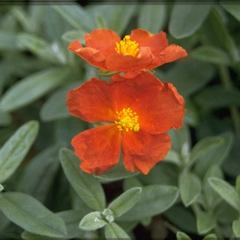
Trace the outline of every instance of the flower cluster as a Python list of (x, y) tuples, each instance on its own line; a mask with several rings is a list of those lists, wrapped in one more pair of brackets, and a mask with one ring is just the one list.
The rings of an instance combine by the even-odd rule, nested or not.
[(137, 171), (147, 174), (154, 165), (165, 157), (171, 146), (170, 139), (166, 132), (172, 128), (177, 129), (181, 127), (185, 112), (184, 105), (184, 100), (173, 85), (169, 83), (162, 82), (148, 71), (161, 65), (187, 55), (185, 50), (173, 44), (169, 46), (164, 31), (154, 35), (142, 29), (134, 30), (122, 40), (115, 32), (107, 29), (97, 29), (89, 34), (85, 34), (86, 48), (77, 40), (70, 44), (69, 49), (91, 64), (103, 70), (119, 72), (123, 71), (124, 75), (116, 74), (111, 77), (109, 85), (106, 81), (93, 78), (69, 92), (66, 102), (70, 113), (74, 116), (91, 123), (102, 123), (102, 125), (82, 132), (73, 138), (72, 143), (76, 154), (81, 160), (80, 168), (87, 173), (100, 174), (117, 165), (122, 150), (124, 167), (130, 171)]

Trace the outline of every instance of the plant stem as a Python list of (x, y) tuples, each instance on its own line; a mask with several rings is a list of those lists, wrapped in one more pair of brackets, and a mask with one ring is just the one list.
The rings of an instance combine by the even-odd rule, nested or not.
[[(227, 67), (223, 65), (219, 65), (219, 67), (220, 77), (223, 84), (227, 90), (232, 90), (234, 87), (231, 81), (228, 69)], [(233, 124), (237, 135), (240, 139), (240, 116), (238, 111), (238, 107), (234, 105), (233, 105), (231, 106), (230, 107), (231, 117), (233, 121)]]

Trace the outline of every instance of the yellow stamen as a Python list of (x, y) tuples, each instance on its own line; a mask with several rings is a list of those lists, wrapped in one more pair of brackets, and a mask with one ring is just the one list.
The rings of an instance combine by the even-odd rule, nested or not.
[(121, 131), (123, 131), (124, 128), (128, 133), (129, 129), (135, 131), (135, 132), (139, 131), (140, 127), (138, 121), (138, 117), (136, 113), (137, 112), (131, 112), (133, 111), (129, 108), (125, 109), (124, 107), (123, 110), (119, 112), (118, 111), (116, 112), (118, 116), (118, 120), (114, 122), (118, 125), (117, 128)]
[(120, 41), (120, 43), (116, 42), (116, 47), (115, 49), (117, 53), (122, 53), (123, 55), (127, 55), (136, 56), (139, 51), (138, 45), (140, 45), (135, 41), (130, 40), (130, 36), (128, 35), (126, 35), (123, 40)]

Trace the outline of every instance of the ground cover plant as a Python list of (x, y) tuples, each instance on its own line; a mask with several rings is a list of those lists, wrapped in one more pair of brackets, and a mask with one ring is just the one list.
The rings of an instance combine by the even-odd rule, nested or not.
[(29, 3), (24, 6), (9, 3), (0, 7), (0, 239), (179, 239), (240, 239), (240, 89), (240, 5), (232, 3), (169, 3), (151, 4), (136, 2), (129, 4), (90, 3), (82, 5), (76, 3), (50, 5)]

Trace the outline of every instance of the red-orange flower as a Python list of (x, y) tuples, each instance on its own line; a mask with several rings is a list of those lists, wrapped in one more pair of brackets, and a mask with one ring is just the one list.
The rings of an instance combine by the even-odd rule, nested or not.
[(123, 77), (119, 75), (114, 75), (111, 79), (109, 84), (96, 78), (92, 78), (81, 86), (69, 92), (66, 103), (71, 114), (88, 122), (95, 123), (103, 122), (104, 125), (88, 130), (82, 132), (73, 138), (72, 143), (76, 154), (82, 161), (80, 165), (81, 169), (86, 172), (100, 174), (108, 170), (113, 167), (118, 163), (121, 149), (123, 154), (123, 161), (126, 169), (130, 171), (138, 170), (146, 175), (154, 165), (165, 157), (170, 148), (170, 138), (165, 132), (172, 128), (177, 129), (182, 126), (182, 120), (185, 114), (184, 103), (184, 99), (177, 92), (174, 86), (169, 83), (164, 83), (160, 81), (150, 73), (143, 72), (135, 77), (127, 80)]
[(152, 34), (145, 30), (139, 29), (134, 30), (121, 41), (120, 37), (114, 31), (107, 29), (95, 29), (92, 33), (84, 35), (85, 39), (86, 47), (83, 47), (77, 39), (69, 45), (69, 49), (92, 65), (104, 70), (122, 72), (128, 72), (128, 77), (136, 76), (137, 72), (142, 70), (144, 71), (155, 68), (165, 63), (171, 62), (187, 55), (186, 51), (182, 48), (174, 44), (169, 45), (165, 33), (161, 31), (159, 34)]

